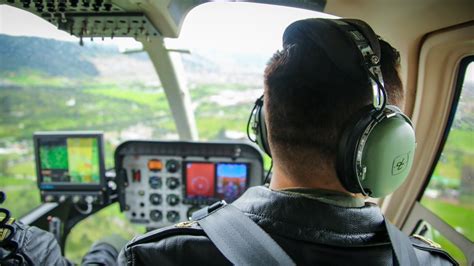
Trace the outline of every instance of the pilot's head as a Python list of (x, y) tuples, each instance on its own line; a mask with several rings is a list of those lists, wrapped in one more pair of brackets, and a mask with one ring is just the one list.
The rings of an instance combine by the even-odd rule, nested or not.
[[(270, 148), (274, 162), (274, 177), (271, 184), (275, 187), (302, 186), (317, 187), (335, 190), (346, 191), (338, 181), (335, 164), (338, 146), (343, 128), (353, 115), (372, 102), (372, 95), (367, 73), (363, 69), (359, 51), (347, 36), (337, 27), (320, 19), (308, 19), (295, 22), (287, 27), (283, 35), (283, 49), (275, 53), (266, 67), (265, 78), (264, 108)], [(403, 101), (403, 88), (398, 74), (399, 60), (399, 53), (385, 41), (380, 40), (381, 54), (381, 67), (389, 104), (400, 106)]]

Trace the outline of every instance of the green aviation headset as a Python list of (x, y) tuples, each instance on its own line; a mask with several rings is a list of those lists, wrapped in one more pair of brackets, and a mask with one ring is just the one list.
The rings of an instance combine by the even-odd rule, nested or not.
[[(409, 174), (413, 161), (416, 144), (415, 134), (410, 119), (395, 106), (387, 104), (387, 95), (384, 85), (380, 63), (381, 53), (378, 38), (369, 25), (362, 21), (351, 19), (320, 19), (326, 23), (332, 24), (341, 30), (355, 45), (360, 52), (360, 57), (369, 79), (368, 87), (372, 87), (373, 103), (365, 107), (353, 116), (346, 125), (339, 141), (336, 162), (337, 175), (344, 188), (350, 192), (373, 197), (382, 197), (391, 193), (401, 185)], [(249, 119), (247, 131), (251, 128), (256, 137), (249, 139), (258, 144), (261, 149), (271, 157), (270, 147), (268, 141), (263, 104), (263, 95), (256, 102)]]

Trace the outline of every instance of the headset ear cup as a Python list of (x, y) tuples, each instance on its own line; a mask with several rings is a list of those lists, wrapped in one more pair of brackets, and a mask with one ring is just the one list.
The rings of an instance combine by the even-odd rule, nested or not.
[(340, 137), (336, 159), (336, 169), (338, 178), (344, 188), (348, 191), (354, 193), (364, 193), (364, 192), (359, 183), (355, 167), (355, 161), (358, 143), (360, 138), (373, 119), (372, 118), (376, 111), (370, 106), (366, 106), (352, 117), (346, 124), (345, 128), (344, 128)]
[(265, 119), (265, 112), (263, 106), (263, 102), (262, 105), (259, 105), (255, 113), (256, 117), (255, 122), (256, 120), (257, 126), (256, 124), (257, 129), (255, 133), (256, 135), (256, 141), (260, 148), (270, 157), (271, 157), (271, 153), (268, 140), (268, 133), (266, 124)]
[(415, 133), (411, 125), (411, 121), (402, 113), (393, 111), (390, 115), (384, 116), (382, 120), (377, 122), (376, 126), (372, 129), (363, 149), (361, 163), (367, 170), (364, 177), (360, 181), (362, 188), (369, 188), (371, 197), (382, 197), (391, 193), (399, 187), (406, 179), (411, 169), (413, 162), (416, 145)]
[(375, 119), (378, 112), (374, 109), (368, 110), (365, 108), (354, 116), (347, 125), (342, 134), (340, 139), (336, 163), (338, 178), (346, 190), (353, 193), (360, 193), (374, 197), (380, 197), (385, 196), (391, 193), (401, 185), (408, 175), (412, 165), (416, 145), (415, 134), (410, 119), (400, 112), (399, 108), (392, 108), (388, 105), (383, 116), (379, 116), (379, 119)]

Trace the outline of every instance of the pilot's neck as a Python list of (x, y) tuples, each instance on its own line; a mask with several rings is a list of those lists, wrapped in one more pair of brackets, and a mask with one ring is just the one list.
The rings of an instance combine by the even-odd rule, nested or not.
[(299, 188), (318, 189), (343, 193), (347, 194), (354, 197), (359, 197), (359, 195), (351, 193), (344, 189), (338, 180), (335, 171), (329, 171), (322, 169), (321, 170), (311, 174), (311, 176), (294, 176), (286, 171), (276, 163), (275, 163), (270, 184), (270, 189), (275, 190), (283, 190), (293, 188)]

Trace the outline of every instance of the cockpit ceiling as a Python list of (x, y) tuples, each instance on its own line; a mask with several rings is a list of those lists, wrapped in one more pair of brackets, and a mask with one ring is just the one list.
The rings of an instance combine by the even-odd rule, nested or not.
[(224, 1), (200, 0), (0, 0), (0, 4), (5, 4), (16, 7), (37, 15), (55, 25), (60, 29), (78, 37), (123, 37), (146, 38), (159, 36), (166, 37), (177, 37), (184, 17), (192, 8), (207, 2), (251, 2), (282, 5), (305, 8), (318, 11), (322, 11), (325, 5), (326, 0), (282, 0), (278, 1), (262, 0), (253, 1), (229, 0)]

